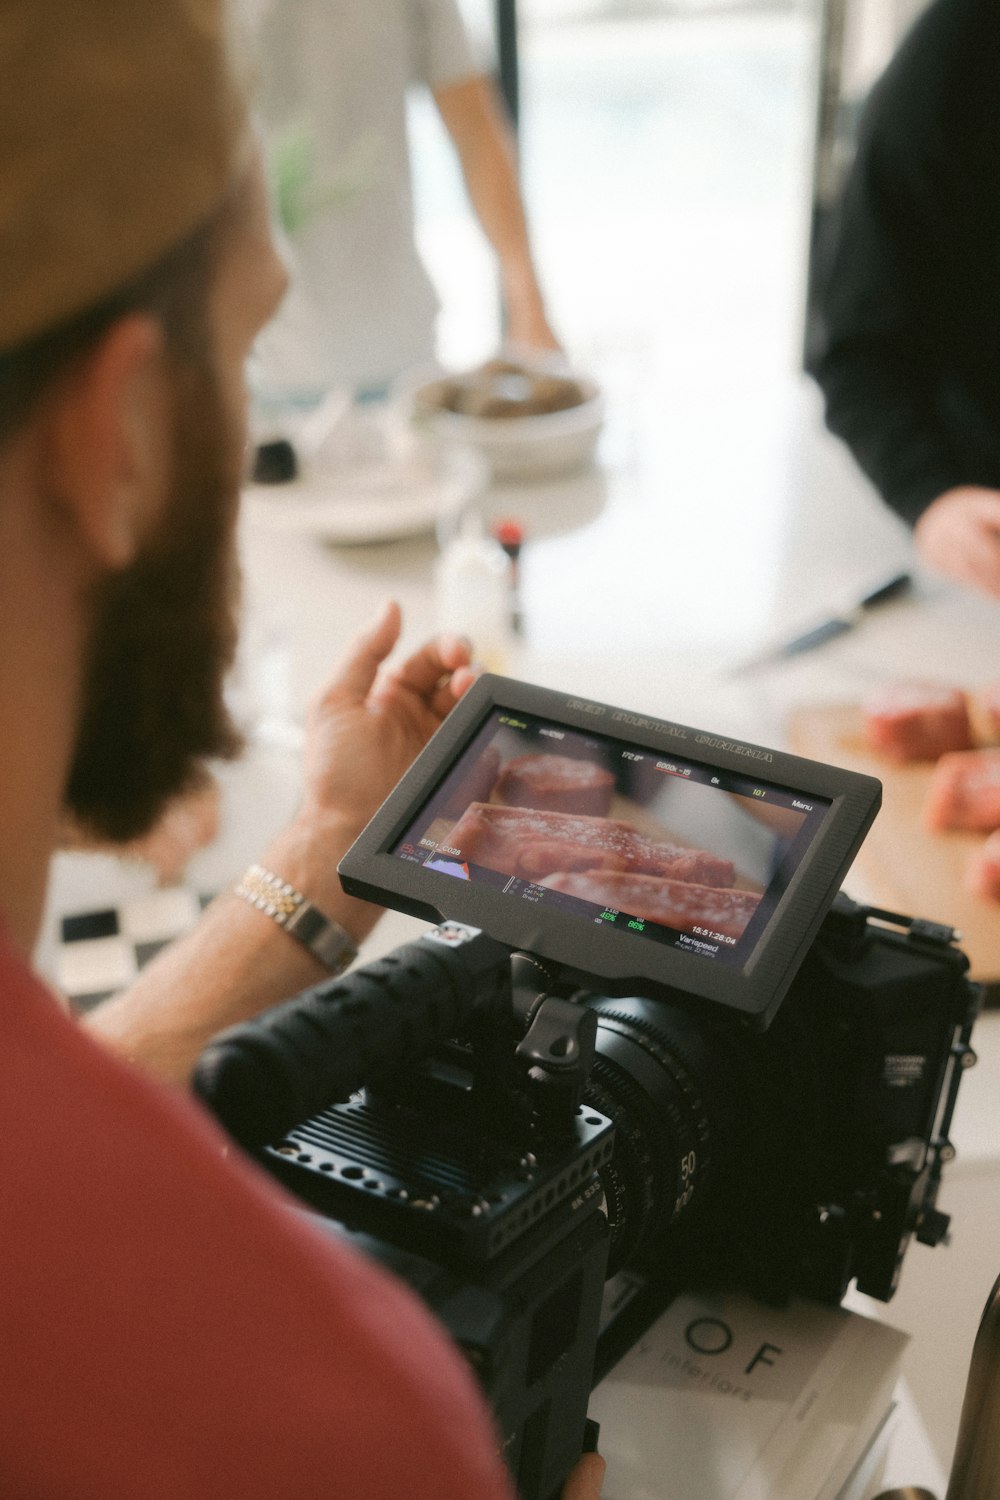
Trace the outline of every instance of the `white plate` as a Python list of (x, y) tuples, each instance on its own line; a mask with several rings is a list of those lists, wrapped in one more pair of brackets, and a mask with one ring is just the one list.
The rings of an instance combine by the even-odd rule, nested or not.
[(289, 531), (344, 545), (353, 545), (394, 540), (434, 531), (442, 521), (447, 521), (484, 488), (489, 472), (483, 460), (471, 452), (442, 454), (436, 461), (426, 456), (390, 457), (381, 462), (342, 467), (309, 466), (299, 479), (282, 484), (249, 486), (244, 492), (244, 512), (250, 523), (263, 529)]

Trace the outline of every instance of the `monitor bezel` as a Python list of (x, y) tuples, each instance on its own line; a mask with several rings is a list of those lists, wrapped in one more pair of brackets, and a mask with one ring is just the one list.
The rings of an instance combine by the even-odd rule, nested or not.
[[(590, 989), (614, 995), (635, 994), (699, 1001), (731, 1011), (763, 1027), (775, 1014), (880, 806), (882, 787), (877, 778), (666, 720), (657, 719), (533, 684), (486, 673), (465, 694), (343, 858), (337, 870), (346, 893), (431, 921), (456, 920), (483, 929), (513, 950), (528, 952), (558, 969), (561, 976)], [(557, 726), (599, 733), (630, 746), (669, 754), (830, 802), (828, 811), (743, 968), (723, 964), (539, 904), (503, 900), (494, 888), (461, 880), (399, 857), (391, 852), (488, 718), (497, 711), (528, 714)]]

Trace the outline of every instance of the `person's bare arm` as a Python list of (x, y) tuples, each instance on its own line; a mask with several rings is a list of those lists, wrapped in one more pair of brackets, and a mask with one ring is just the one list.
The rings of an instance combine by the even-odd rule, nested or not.
[[(260, 855), (260, 863), (289, 882), (360, 943), (378, 919), (382, 909), (344, 895), (335, 870), (339, 860), (472, 678), (467, 644), (452, 638), (429, 644), (393, 671), (378, 672), (399, 638), (399, 608), (390, 605), (374, 629), (358, 638), (310, 712), (305, 757), (305, 796), (293, 823)], [(311, 954), (272, 920), (230, 891), (216, 898), (196, 928), (153, 961), (126, 992), (88, 1014), (85, 1024), (108, 1044), (169, 1082), (185, 1084), (204, 1043), (220, 1030), (321, 980), (327, 972)]]
[(483, 74), (435, 89), (433, 97), (458, 154), (468, 193), (479, 221), (498, 258), (508, 319), (507, 336), (513, 343), (544, 349), (559, 349), (558, 341), (549, 324), (532, 256), (528, 231), (518, 178), (512, 133), (495, 85)]
[(970, 485), (953, 488), (941, 495), (930, 504), (917, 520), (914, 537), (918, 553), (930, 567), (991, 596), (1000, 597), (1000, 490)]

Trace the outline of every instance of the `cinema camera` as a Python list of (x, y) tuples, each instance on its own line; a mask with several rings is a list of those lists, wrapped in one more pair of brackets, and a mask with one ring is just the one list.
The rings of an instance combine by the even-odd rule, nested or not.
[(979, 998), (950, 928), (853, 905), (837, 889), (879, 806), (877, 780), (497, 677), (483, 677), (463, 699), (344, 859), (339, 871), (346, 891), (438, 923), (436, 929), (380, 961), (321, 985), (212, 1041), (196, 1069), (196, 1089), (231, 1132), (298, 1196), (328, 1233), (347, 1237), (406, 1278), (444, 1322), (478, 1373), (498, 1420), (510, 1469), (525, 1500), (553, 1497), (581, 1452), (589, 1391), (679, 1289), (724, 1282), (773, 1300), (795, 1293), (838, 1302), (849, 1284), (888, 1300), (911, 1236), (936, 1245), (948, 1226), (935, 1204), (961, 1072), (975, 1058), (968, 1044)]

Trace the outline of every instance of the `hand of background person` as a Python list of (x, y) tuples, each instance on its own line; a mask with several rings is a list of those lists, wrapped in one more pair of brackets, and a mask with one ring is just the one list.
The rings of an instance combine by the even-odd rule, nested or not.
[(124, 856), (142, 860), (152, 865), (160, 885), (174, 884), (182, 880), (189, 861), (197, 851), (211, 843), (218, 836), (221, 814), (221, 790), (213, 777), (207, 775), (197, 788), (172, 802), (152, 831), (142, 838), (124, 847), (121, 852)]
[(568, 1478), (561, 1495), (561, 1500), (601, 1500), (601, 1487), (606, 1469), (606, 1462), (597, 1452), (584, 1454)]
[(216, 838), (219, 831), (221, 811), (221, 793), (219, 784), (206, 772), (192, 789), (169, 803), (152, 829), (140, 838), (122, 845), (110, 845), (87, 834), (67, 814), (61, 830), (60, 845), (66, 850), (113, 852), (126, 859), (137, 860), (152, 866), (160, 886), (180, 883), (191, 858)]
[(918, 553), (931, 568), (991, 596), (1000, 597), (1000, 490), (974, 486), (962, 486), (951, 489), (935, 499), (919, 518), (914, 533)]
[(504, 332), (505, 342), (522, 349), (549, 352), (561, 352), (561, 344), (549, 322), (539, 298), (525, 297), (520, 305), (509, 299), (507, 311), (508, 315)]
[(470, 668), (471, 646), (459, 637), (444, 636), (431, 641), (396, 667), (388, 669), (383, 665), (398, 641), (401, 627), (400, 609), (394, 602), (387, 605), (375, 626), (352, 642), (329, 682), (309, 707), (304, 758), (305, 796), (301, 815), (311, 821), (331, 817), (362, 826), (382, 802), (476, 675)]

